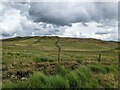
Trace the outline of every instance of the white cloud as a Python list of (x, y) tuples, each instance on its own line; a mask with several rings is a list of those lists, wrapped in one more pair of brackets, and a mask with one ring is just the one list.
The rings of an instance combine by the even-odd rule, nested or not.
[[(63, 32), (63, 36), (68, 37), (73, 37), (88, 38), (93, 38), (105, 40), (113, 40), (117, 41), (118, 39), (118, 31), (116, 27), (110, 28), (100, 28), (96, 26), (99, 25), (95, 22), (91, 22), (86, 24), (88, 24), (88, 26), (87, 27), (82, 25), (82, 23), (78, 23), (72, 24), (72, 27), (70, 27), (66, 28), (64, 34)], [(99, 34), (96, 34), (96, 32), (99, 32)]]
[(5, 12), (3, 16), (0, 16), (0, 17), (4, 19), (2, 21), (1, 19), (0, 26), (0, 34), (7, 33), (11, 34), (12, 33), (17, 32), (15, 31), (19, 28), (17, 27), (21, 27), (20, 21), (21, 23), (21, 18), (20, 11), (18, 10), (12, 9), (10, 10)]

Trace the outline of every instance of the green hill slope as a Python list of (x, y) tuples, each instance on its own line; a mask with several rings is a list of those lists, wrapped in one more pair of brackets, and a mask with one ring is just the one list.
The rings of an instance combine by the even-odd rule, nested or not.
[[(55, 44), (57, 40), (57, 37), (16, 37), (18, 38), (7, 39), (2, 41), (3, 51), (3, 63), (5, 60), (5, 62), (18, 59), (23, 59), (25, 58), (25, 60), (34, 60), (34, 58), (39, 58), (41, 57), (52, 61), (57, 60), (57, 50), (58, 50)], [(105, 59), (116, 58), (113, 56), (117, 53), (117, 49), (116, 48), (118, 47), (117, 43), (113, 42), (109, 42), (93, 39), (84, 39), (66, 38), (60, 38), (58, 43), (61, 48), (61, 59), (64, 60), (77, 60), (82, 58), (86, 58), (90, 59), (89, 56), (95, 58), (96, 56), (96, 59), (99, 53), (100, 53), (104, 55), (107, 54), (108, 57)], [(104, 58), (107, 56), (103, 57)], [(23, 56), (24, 58), (22, 58)]]
[[(28, 77), (28, 73), (33, 74), (31, 73), (35, 73), (38, 71), (42, 72), (47, 75), (50, 74), (50, 75), (54, 75), (59, 71), (55, 71), (59, 69), (57, 67), (58, 50), (57, 46), (54, 44), (58, 41), (58, 37), (40, 37), (37, 36), (33, 37), (19, 37), (8, 39), (6, 39), (2, 40), (2, 54), (3, 78), (3, 82), (12, 81), (16, 81), (16, 79), (18, 72), (23, 74), (22, 75), (19, 79), (21, 79), (24, 77)], [(107, 81), (106, 83), (102, 81), (98, 82), (99, 84), (100, 85), (95, 87), (116, 87), (117, 85), (116, 77), (117, 73), (117, 66), (116, 66), (118, 62), (118, 43), (116, 42), (111, 42), (94, 39), (90, 39), (66, 38), (59, 38), (59, 42), (58, 43), (61, 48), (60, 58), (61, 62), (61, 65), (65, 67), (65, 69), (76, 70), (76, 68), (77, 68), (82, 65), (91, 70), (91, 72), (93, 71), (94, 78), (101, 79), (107, 79)], [(103, 72), (108, 72), (106, 68), (110, 69), (111, 72), (106, 74)], [(6, 85), (5, 83), (5, 87), (8, 87)], [(87, 87), (86, 85), (88, 84), (85, 84), (86, 88)], [(109, 76), (108, 78), (105, 76)], [(74, 73), (74, 71), (71, 72)], [(106, 85), (107, 83), (108, 85), (108, 86)], [(100, 58), (100, 63), (99, 61)], [(115, 78), (114, 77), (112, 76), (115, 76)], [(26, 73), (27, 71), (27, 75)], [(114, 80), (114, 84), (113, 82)]]

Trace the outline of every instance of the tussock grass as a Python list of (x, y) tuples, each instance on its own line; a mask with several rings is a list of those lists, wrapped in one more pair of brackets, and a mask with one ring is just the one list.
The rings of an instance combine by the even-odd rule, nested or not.
[[(58, 74), (54, 75), (50, 75), (46, 76), (46, 75), (40, 72), (37, 72), (30, 76), (27, 81), (17, 81), (19, 82), (12, 84), (14, 83), (9, 82), (11, 83), (5, 83), (3, 87), (4, 88), (20, 88), (18, 87), (25, 88), (80, 88), (89, 87), (87, 88), (97, 87), (98, 85), (97, 81), (91, 76), (89, 68), (87, 68), (83, 66), (80, 67), (74, 71), (69, 71), (60, 66), (58, 67), (60, 68), (58, 68), (60, 72)], [(90, 77), (92, 78), (89, 78)]]
[(103, 73), (103, 74), (107, 73), (106, 69), (104, 68), (102, 64), (98, 64), (94, 65), (88, 65), (88, 66), (91, 70), (92, 72), (97, 73)]

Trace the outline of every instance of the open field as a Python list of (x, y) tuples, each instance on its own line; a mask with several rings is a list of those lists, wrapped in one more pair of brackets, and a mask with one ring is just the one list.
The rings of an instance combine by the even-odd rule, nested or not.
[(32, 87), (37, 88), (55, 88), (59, 87), (64, 88), (70, 88), (74, 87), (83, 88), (117, 88), (118, 86), (118, 43), (116, 42), (112, 42), (104, 41), (93, 39), (86, 39), (64, 38), (59, 38), (59, 42), (58, 43), (61, 48), (60, 58), (61, 62), (59, 66), (57, 59), (58, 57), (58, 49), (56, 45), (55, 44), (58, 39), (58, 37), (41, 37), (35, 36), (37, 37), (17, 37), (12, 39), (8, 39), (2, 40), (2, 60), (3, 82), (3, 88), (28, 88)]

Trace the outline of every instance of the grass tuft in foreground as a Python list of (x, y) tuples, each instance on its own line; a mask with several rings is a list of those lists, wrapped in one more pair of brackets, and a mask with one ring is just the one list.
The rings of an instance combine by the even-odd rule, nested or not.
[[(40, 72), (37, 72), (30, 76), (27, 81), (19, 81), (15, 83), (13, 82), (8, 82), (3, 85), (3, 88), (77, 88), (75, 87), (79, 88), (83, 88), (86, 87), (91, 88), (96, 87), (96, 88), (98, 87), (98, 83), (96, 79), (95, 81), (95, 78), (93, 78), (90, 72), (90, 69), (83, 66), (81, 66), (75, 70), (74, 71), (70, 71), (69, 69), (69, 71), (65, 69), (61, 66), (59, 66), (59, 68), (60, 72), (58, 74), (54, 75), (50, 75), (48, 76)], [(90, 77), (92, 78), (89, 78)]]

